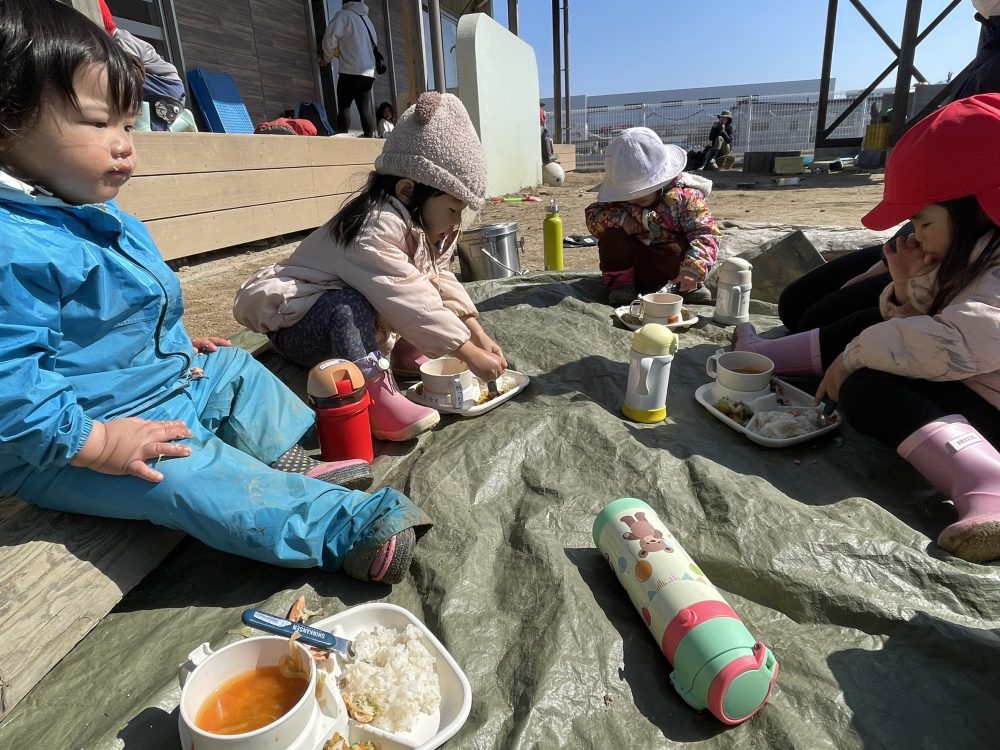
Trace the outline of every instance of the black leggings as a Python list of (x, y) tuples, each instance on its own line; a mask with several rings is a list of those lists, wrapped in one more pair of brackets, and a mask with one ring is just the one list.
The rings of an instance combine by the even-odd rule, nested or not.
[(339, 358), (355, 361), (377, 349), (376, 332), (376, 311), (363, 295), (350, 287), (323, 293), (300, 320), (291, 326), (269, 333), (268, 337), (276, 350), (286, 358), (305, 367), (312, 367), (326, 359)]
[(878, 308), (880, 294), (891, 281), (890, 275), (886, 273), (843, 287), (845, 282), (869, 269), (881, 260), (882, 245), (874, 245), (850, 253), (814, 269), (787, 286), (779, 297), (778, 314), (783, 324), (792, 332), (796, 332), (820, 328), (834, 323), (856, 311), (868, 308)]
[(351, 126), (351, 105), (356, 104), (360, 114), (363, 133), (365, 138), (375, 138), (375, 120), (371, 97), (370, 93), (374, 83), (374, 78), (365, 76), (346, 74), (339, 74), (337, 82), (337, 133), (348, 133)]
[(926, 424), (952, 414), (960, 414), (995, 447), (1000, 448), (1000, 418), (997, 408), (959, 381), (936, 382), (913, 379), (876, 370), (862, 369), (851, 374), (845, 381), (840, 392), (839, 407), (847, 420), (856, 430), (871, 436), (890, 447), (895, 448), (907, 437)]

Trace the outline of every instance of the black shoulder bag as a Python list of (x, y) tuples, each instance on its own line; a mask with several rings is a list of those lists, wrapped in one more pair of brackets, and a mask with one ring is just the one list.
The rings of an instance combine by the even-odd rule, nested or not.
[(371, 28), (369, 27), (370, 19), (367, 23), (365, 19), (362, 15), (362, 22), (365, 27), (370, 39), (375, 60), (375, 69), (377, 74), (384, 74), (387, 70), (387, 65), (374, 40)]

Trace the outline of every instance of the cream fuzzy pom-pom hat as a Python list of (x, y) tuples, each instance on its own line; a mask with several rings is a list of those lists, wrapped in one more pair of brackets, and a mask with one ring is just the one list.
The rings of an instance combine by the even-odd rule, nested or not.
[(421, 94), (416, 103), (403, 113), (395, 127), (388, 135), (382, 153), (375, 159), (375, 171), (380, 174), (404, 177), (442, 191), (459, 199), (475, 210), (479, 210), (485, 201), (486, 181), (486, 161), (481, 142), (461, 101), (455, 95), (433, 91)]

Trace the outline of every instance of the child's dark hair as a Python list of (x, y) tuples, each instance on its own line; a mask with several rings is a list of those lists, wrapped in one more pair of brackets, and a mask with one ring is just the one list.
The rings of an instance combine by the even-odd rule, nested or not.
[(137, 112), (141, 104), (144, 73), (141, 63), (122, 49), (110, 35), (79, 12), (55, 0), (0, 0), (0, 52), (4, 73), (0, 80), (0, 141), (35, 124), (45, 96), (57, 94), (74, 106), (78, 106), (73, 84), (74, 76), (81, 67), (91, 64), (104, 64), (107, 70), (110, 101), (118, 115)]
[[(399, 181), (406, 178), (372, 172), (365, 187), (346, 203), (341, 208), (326, 225), (334, 240), (342, 244), (349, 244), (356, 238), (371, 210), (378, 210), (387, 198), (396, 196), (395, 188)], [(418, 226), (422, 226), (422, 210), (427, 199), (444, 194), (441, 190), (415, 182), (412, 196), (406, 208), (413, 223)]]
[[(964, 288), (983, 272), (1000, 252), (1000, 232), (996, 224), (982, 210), (974, 195), (942, 202), (949, 213), (953, 234), (951, 248), (937, 269), (937, 282), (938, 290), (928, 312), (932, 315), (937, 314)], [(971, 254), (978, 240), (991, 228), (995, 231), (981, 254), (975, 261), (970, 263)]]
[[(384, 101), (377, 106), (376, 113), (377, 118), (383, 118), (383, 112), (388, 107), (392, 112), (392, 116), (391, 120), (395, 118), (395, 111), (392, 105), (389, 101)], [(391, 119), (389, 118), (384, 118), (385, 119)]]

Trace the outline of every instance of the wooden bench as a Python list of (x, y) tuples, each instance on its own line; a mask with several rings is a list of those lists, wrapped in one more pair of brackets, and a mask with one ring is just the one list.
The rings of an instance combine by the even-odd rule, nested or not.
[(377, 139), (303, 137), (270, 135), (236, 135), (205, 133), (136, 133), (135, 140), (139, 163), (135, 176), (121, 189), (119, 205), (145, 222), (166, 260), (174, 259), (275, 236), (314, 228), (325, 222), (355, 190), (362, 186), (385, 142)]

